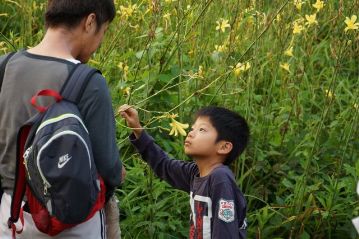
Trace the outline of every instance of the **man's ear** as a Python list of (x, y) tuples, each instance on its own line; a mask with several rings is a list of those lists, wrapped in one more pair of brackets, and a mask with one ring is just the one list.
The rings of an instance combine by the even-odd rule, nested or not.
[(84, 24), (85, 30), (87, 33), (95, 31), (97, 29), (96, 14), (94, 13), (89, 14), (86, 18), (85, 16), (85, 26)]
[(221, 155), (226, 155), (230, 153), (233, 148), (233, 144), (231, 142), (227, 141), (220, 141), (219, 143), (218, 141), (219, 146), (217, 150), (217, 153)]

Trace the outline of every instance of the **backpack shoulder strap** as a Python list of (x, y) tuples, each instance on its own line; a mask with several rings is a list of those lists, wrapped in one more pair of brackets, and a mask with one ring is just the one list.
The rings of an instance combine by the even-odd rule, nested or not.
[(26, 174), (24, 162), (24, 147), (26, 140), (27, 136), (30, 132), (31, 126), (25, 125), (20, 128), (17, 141), (18, 145), (16, 155), (17, 160), (16, 167), (15, 182), (12, 197), (10, 209), (10, 216), (8, 220), (8, 225), (9, 229), (12, 229), (14, 235), (16, 228), (15, 224), (18, 220), (20, 215), (22, 201), (25, 193), (26, 187)]
[(4, 60), (0, 66), (0, 93), (1, 91), (3, 80), (4, 75), (6, 66), (11, 57), (16, 53), (14, 52), (12, 52), (6, 56)]
[(64, 84), (62, 88), (60, 93), (63, 98), (76, 104), (80, 101), (82, 95), (88, 83), (92, 76), (96, 73), (102, 73), (98, 70), (90, 67), (84, 64), (77, 64), (73, 70)]

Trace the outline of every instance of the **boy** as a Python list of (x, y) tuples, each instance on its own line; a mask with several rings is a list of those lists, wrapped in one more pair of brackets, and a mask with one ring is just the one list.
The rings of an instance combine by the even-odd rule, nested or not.
[(143, 158), (160, 178), (165, 180), (171, 185), (176, 188), (190, 193), (191, 217), (189, 239), (208, 238), (225, 239), (246, 237), (246, 224), (245, 220), (246, 210), (246, 203), (244, 197), (236, 184), (233, 174), (227, 165), (236, 159), (246, 147), (249, 135), (249, 129), (245, 120), (237, 114), (229, 110), (218, 107), (209, 107), (201, 109), (196, 115), (196, 120), (186, 138), (184, 145), (185, 154), (193, 158), (194, 162), (188, 162), (176, 160), (171, 160), (146, 132), (141, 127), (136, 109), (124, 104), (119, 110), (120, 114), (127, 122), (128, 126), (133, 129), (133, 133), (129, 137), (131, 142), (136, 148)]
[[(46, 32), (41, 42), (33, 48), (17, 52), (9, 61), (5, 70), (0, 98), (0, 174), (4, 193), (1, 198), (0, 213), (0, 235), (2, 239), (12, 238), (11, 231), (7, 225), (10, 210), (11, 194), (13, 190), (16, 162), (16, 135), (20, 126), (37, 112), (29, 103), (32, 96), (41, 89), (51, 89), (60, 91), (67, 77), (76, 64), (81, 62), (85, 64), (100, 45), (110, 22), (114, 19), (116, 13), (113, 0), (103, 0), (99, 1), (87, 0), (49, 0), (45, 16)], [(107, 199), (111, 198), (113, 191), (121, 182), (121, 172), (122, 164), (119, 158), (119, 154), (116, 142), (114, 117), (111, 99), (105, 80), (101, 74), (94, 74), (86, 87), (80, 100), (78, 106), (90, 136), (96, 168), (106, 184)], [(92, 218), (87, 221), (65, 230), (53, 238), (80, 238), (93, 239), (106, 238), (104, 214), (103, 209), (97, 212)], [(37, 230), (29, 213), (23, 212), (25, 222), (22, 233), (17, 238), (51, 238)], [(110, 199), (108, 207), (115, 204), (112, 208), (117, 210), (112, 212), (110, 221), (116, 224), (114, 229), (118, 228), (118, 209), (115, 201)], [(47, 105), (51, 102), (43, 100), (40, 105)], [(16, 228), (21, 229), (22, 225), (19, 221)], [(4, 58), (0, 56), (0, 65)]]

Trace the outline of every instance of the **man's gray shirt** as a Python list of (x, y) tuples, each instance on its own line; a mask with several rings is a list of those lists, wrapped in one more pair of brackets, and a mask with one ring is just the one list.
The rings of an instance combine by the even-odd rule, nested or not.
[[(15, 54), (8, 62), (0, 95), (0, 171), (2, 186), (7, 193), (11, 193), (14, 185), (16, 162), (16, 139), (19, 128), (31, 117), (37, 113), (36, 109), (30, 104), (30, 98), (42, 89), (52, 89), (59, 92), (68, 76), (75, 64), (67, 60), (52, 57), (48, 57), (31, 54), (26, 51), (22, 51)], [(112, 189), (120, 184), (122, 163), (119, 159), (119, 152), (116, 143), (115, 122), (110, 94), (105, 79), (99, 74), (95, 74), (89, 82), (82, 96), (78, 106), (90, 136), (95, 163), (99, 173), (103, 178), (107, 186)], [(53, 102), (46, 97), (40, 97), (38, 104), (46, 106)], [(4, 59), (4, 56), (0, 58), (0, 65)]]

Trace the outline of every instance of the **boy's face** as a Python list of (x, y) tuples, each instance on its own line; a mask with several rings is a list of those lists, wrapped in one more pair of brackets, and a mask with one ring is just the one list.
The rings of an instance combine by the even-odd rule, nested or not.
[(193, 157), (195, 159), (208, 158), (217, 155), (219, 145), (216, 141), (218, 135), (217, 131), (213, 126), (208, 117), (204, 116), (202, 117), (198, 117), (193, 125), (191, 130), (188, 134), (185, 140), (184, 147), (185, 153), (189, 156)]

